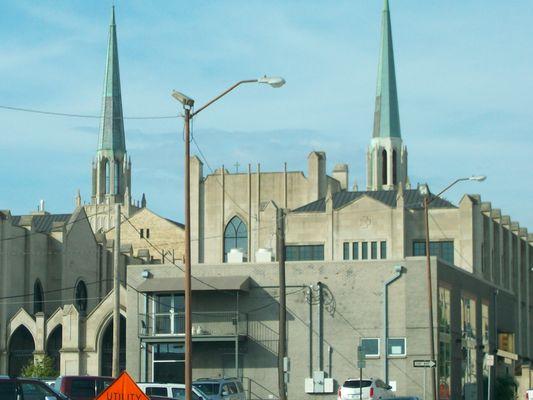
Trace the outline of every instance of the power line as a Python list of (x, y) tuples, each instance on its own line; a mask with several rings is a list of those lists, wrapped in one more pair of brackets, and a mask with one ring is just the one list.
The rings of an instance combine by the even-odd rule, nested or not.
[[(22, 112), (32, 113), (52, 116), (63, 117), (81, 118), (98, 119), (104, 119), (105, 117), (101, 115), (80, 114), (61, 112), (50, 111), (35, 109), (2, 105), (0, 105), (0, 109)], [(111, 118), (117, 120), (146, 120), (169, 119), (173, 119), (180, 118), (180, 115), (168, 115), (166, 116), (144, 116), (122, 117), (117, 117)]]

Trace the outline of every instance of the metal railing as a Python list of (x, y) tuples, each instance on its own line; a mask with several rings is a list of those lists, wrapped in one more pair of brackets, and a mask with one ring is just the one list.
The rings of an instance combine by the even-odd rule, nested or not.
[[(192, 333), (193, 337), (202, 337), (214, 336), (231, 337), (243, 335), (247, 335), (248, 331), (247, 314), (238, 312), (198, 312), (192, 311)], [(169, 312), (167, 313), (151, 313), (139, 314), (139, 337), (156, 336), (184, 336), (185, 332), (185, 312)]]

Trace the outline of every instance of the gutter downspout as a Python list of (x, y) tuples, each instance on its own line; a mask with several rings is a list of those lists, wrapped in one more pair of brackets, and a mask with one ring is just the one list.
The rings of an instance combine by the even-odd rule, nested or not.
[(312, 300), (313, 292), (312, 285), (310, 285), (307, 290), (308, 299), (309, 307), (308, 314), (309, 312), (308, 337), (308, 345), (309, 347), (308, 352), (309, 358), (308, 362), (309, 372), (309, 377), (313, 377), (313, 325), (312, 304)]
[(323, 364), (323, 292), (322, 283), (318, 281), (317, 285), (318, 291), (318, 349), (318, 365), (319, 371), (324, 371)]
[(383, 315), (384, 321), (383, 326), (384, 348), (383, 366), (384, 374), (384, 380), (387, 385), (389, 384), (388, 373), (388, 286), (401, 277), (404, 270), (404, 266), (396, 266), (394, 267), (396, 275), (391, 278), (384, 283), (384, 311)]

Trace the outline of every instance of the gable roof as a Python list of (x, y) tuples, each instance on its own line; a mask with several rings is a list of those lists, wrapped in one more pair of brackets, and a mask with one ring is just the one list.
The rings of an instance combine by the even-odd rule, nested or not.
[(43, 233), (50, 233), (52, 230), (55, 222), (66, 223), (70, 219), (72, 214), (43, 214), (41, 215), (33, 215), (17, 216), (13, 216), (12, 219), (14, 225), (20, 225), (22, 220), (31, 219), (35, 231)]
[[(333, 209), (337, 210), (358, 199), (364, 196), (372, 198), (382, 203), (391, 207), (396, 207), (397, 197), (398, 190), (380, 190), (378, 191), (342, 191), (333, 194)], [(416, 189), (403, 190), (404, 196), (404, 204), (406, 209), (416, 209), (422, 207), (423, 197)], [(293, 210), (292, 212), (325, 212), (326, 208), (325, 198), (320, 199)], [(457, 208), (452, 203), (442, 198), (436, 198), (431, 194), (432, 201), (429, 208)]]

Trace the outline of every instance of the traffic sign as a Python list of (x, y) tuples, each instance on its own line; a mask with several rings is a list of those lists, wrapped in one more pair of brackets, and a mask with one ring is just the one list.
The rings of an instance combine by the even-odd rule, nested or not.
[(357, 361), (357, 367), (360, 369), (366, 368), (366, 364), (365, 353), (362, 347), (362, 346), (359, 345), (357, 349), (358, 354)]
[(486, 365), (489, 366), (494, 366), (494, 355), (488, 354), (486, 354)]
[(116, 380), (100, 394), (95, 400), (150, 400), (137, 385), (135, 382), (126, 371), (123, 371)]
[(433, 360), (414, 360), (413, 363), (413, 367), (426, 368), (435, 368), (436, 366), (436, 362)]

